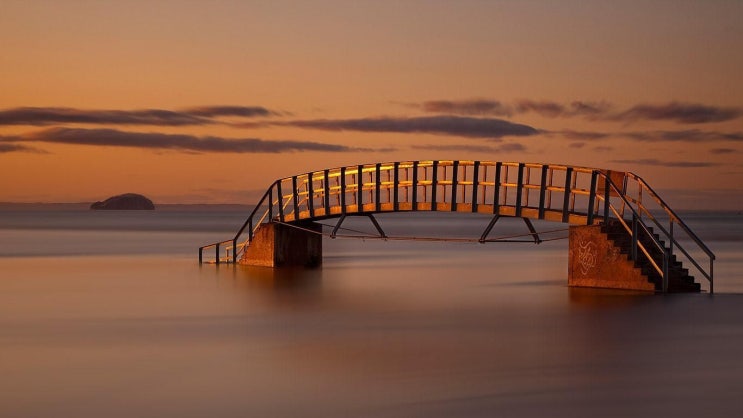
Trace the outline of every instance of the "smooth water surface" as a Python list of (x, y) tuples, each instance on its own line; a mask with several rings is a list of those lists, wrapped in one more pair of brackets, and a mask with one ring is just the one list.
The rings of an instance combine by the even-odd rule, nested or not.
[[(567, 242), (495, 244), (324, 239), (324, 265), (316, 270), (197, 265), (197, 247), (230, 237), (245, 215), (234, 211), (187, 212), (0, 211), (0, 417), (222, 417), (601, 416), (740, 416), (743, 412), (743, 294), (743, 221), (738, 214), (690, 213), (687, 220), (717, 254), (715, 294), (651, 295), (605, 290), (570, 289), (566, 286)], [(428, 230), (449, 236), (478, 237), (488, 218), (420, 216), (379, 216), (389, 234), (419, 234)], [(492, 235), (516, 236), (526, 228), (512, 221), (494, 229)], [(563, 228), (558, 224), (538, 224), (540, 230)], [(361, 219), (348, 227), (372, 229)]]

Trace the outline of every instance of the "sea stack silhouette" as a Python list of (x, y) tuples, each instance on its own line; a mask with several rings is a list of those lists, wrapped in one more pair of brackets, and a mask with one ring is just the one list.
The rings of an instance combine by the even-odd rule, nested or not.
[(99, 201), (91, 204), (90, 209), (95, 210), (154, 210), (155, 206), (151, 200), (139, 194), (131, 193), (124, 194), (113, 196), (103, 201)]

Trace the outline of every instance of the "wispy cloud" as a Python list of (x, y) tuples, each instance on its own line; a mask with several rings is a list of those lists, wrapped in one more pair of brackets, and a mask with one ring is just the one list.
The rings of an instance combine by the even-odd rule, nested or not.
[(740, 108), (715, 106), (693, 103), (669, 102), (669, 103), (656, 105), (648, 104), (638, 104), (625, 111), (611, 117), (611, 119), (622, 121), (649, 120), (670, 120), (682, 123), (691, 124), (696, 124), (727, 121), (738, 118), (743, 113)]
[(509, 106), (497, 100), (481, 99), (470, 99), (457, 101), (447, 100), (438, 100), (426, 101), (417, 106), (426, 112), (473, 116), (509, 116), (513, 113), (513, 109)]
[[(254, 138), (243, 138), (235, 139), (209, 136), (199, 137), (191, 135), (175, 134), (129, 132), (111, 129), (89, 129), (51, 128), (29, 134), (11, 137), (0, 137), (5, 143), (12, 142), (36, 142), (98, 146), (130, 147), (148, 149), (166, 149), (184, 152), (211, 153), (275, 153), (309, 151), (336, 152), (368, 152), (377, 150), (366, 148), (357, 148), (339, 145), (307, 141), (285, 140), (266, 140)], [(390, 151), (389, 147), (382, 151)]]
[(614, 148), (610, 146), (597, 146), (592, 148), (594, 151), (601, 152), (609, 152), (614, 150)]
[(729, 148), (714, 148), (709, 150), (710, 153), (715, 154), (728, 154), (742, 152), (740, 151), (735, 149)]
[(611, 109), (611, 105), (605, 102), (596, 102), (574, 101), (567, 105), (552, 101), (539, 101), (523, 99), (516, 102), (515, 107), (517, 113), (522, 113), (533, 112), (545, 117), (555, 118), (560, 117), (572, 117), (576, 116), (597, 117), (604, 115)]
[(522, 152), (526, 151), (527, 149), (524, 145), (517, 143), (506, 143), (496, 146), (466, 144), (438, 145), (415, 145), (410, 147), (413, 149), (443, 151), (464, 151), (471, 152), (494, 153), (499, 153)]
[(433, 116), (429, 117), (416, 117), (404, 118), (386, 117), (351, 119), (329, 119), (299, 120), (283, 122), (274, 122), (270, 124), (333, 131), (383, 132), (388, 133), (414, 133), (457, 136), (475, 138), (499, 138), (509, 136), (529, 136), (539, 134), (538, 130), (528, 125), (518, 124), (495, 118), (479, 118), (452, 116)]
[(252, 118), (275, 116), (280, 113), (262, 107), (232, 106), (212, 106), (210, 107), (199, 107), (178, 111), (158, 109), (123, 110), (91, 110), (71, 108), (43, 107), (24, 107), (0, 110), (0, 125), (19, 125), (46, 126), (56, 124), (67, 124), (126, 125), (181, 126), (207, 125), (220, 122), (215, 118), (227, 116)]
[(548, 131), (542, 132), (547, 135), (557, 134), (567, 139), (582, 141), (600, 140), (608, 138), (626, 138), (638, 141), (647, 142), (692, 142), (696, 143), (709, 142), (743, 142), (743, 132), (734, 132), (706, 131), (695, 129), (688, 130), (666, 130), (644, 131), (624, 132), (620, 131), (616, 132), (603, 132), (581, 131), (568, 130)]
[(553, 133), (558, 134), (568, 139), (583, 141), (603, 139), (611, 136), (612, 134), (605, 132), (583, 131), (579, 131), (571, 130), (570, 129), (551, 132), (548, 133)]
[(14, 152), (25, 152), (42, 154), (47, 153), (46, 151), (20, 144), (7, 142), (0, 142), (0, 154)]
[(635, 140), (649, 142), (699, 142), (722, 141), (732, 141), (736, 142), (743, 141), (743, 132), (729, 132), (705, 131), (694, 129), (689, 130), (665, 131), (632, 132), (626, 133), (618, 133), (615, 135), (628, 137)]
[(263, 107), (255, 106), (206, 106), (202, 107), (195, 107), (184, 110), (186, 113), (198, 116), (211, 118), (225, 116), (250, 117), (264, 117), (286, 115), (287, 113), (267, 109)]
[(719, 166), (719, 163), (699, 161), (665, 161), (649, 158), (647, 159), (629, 159), (611, 160), (612, 163), (631, 164), (676, 168), (699, 168)]
[(743, 116), (743, 109), (739, 107), (729, 107), (695, 103), (687, 103), (674, 101), (660, 104), (650, 104), (644, 103), (636, 104), (622, 110), (615, 110), (616, 106), (606, 101), (573, 101), (568, 103), (546, 100), (521, 99), (509, 103), (494, 99), (478, 98), (461, 100), (432, 100), (419, 103), (408, 103), (407, 106), (421, 109), (426, 112), (441, 113), (456, 115), (502, 116), (509, 117), (517, 114), (534, 113), (546, 118), (561, 118), (582, 117), (592, 120), (631, 122), (645, 120), (655, 121), (664, 120), (687, 124), (697, 124), (728, 121)]

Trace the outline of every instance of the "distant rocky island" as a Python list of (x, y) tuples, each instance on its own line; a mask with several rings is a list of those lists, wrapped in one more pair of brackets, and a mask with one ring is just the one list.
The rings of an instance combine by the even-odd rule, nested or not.
[(151, 200), (139, 194), (129, 193), (111, 197), (103, 201), (99, 201), (91, 204), (90, 209), (95, 210), (154, 210), (155, 206)]

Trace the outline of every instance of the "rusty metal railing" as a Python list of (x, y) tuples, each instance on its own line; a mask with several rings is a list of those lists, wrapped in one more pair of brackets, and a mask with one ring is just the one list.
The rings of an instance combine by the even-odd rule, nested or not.
[[(646, 220), (656, 226), (673, 248), (678, 248), (709, 281), (712, 291), (712, 262), (715, 256), (702, 242), (639, 176), (628, 173), (565, 165), (510, 162), (443, 160), (430, 160), (364, 164), (315, 171), (276, 180), (266, 191), (235, 236), (231, 239), (203, 246), (199, 250), (199, 261), (203, 262), (208, 249), (214, 248), (214, 262), (235, 262), (252, 240), (260, 225), (267, 222), (295, 223), (340, 217), (388, 212), (415, 211), (443, 211), (466, 212), (547, 220), (572, 224), (593, 224), (598, 217), (619, 219), (633, 238), (633, 249), (646, 254), (667, 283), (669, 254), (663, 267), (656, 264), (638, 236), (644, 236), (662, 251), (667, 251), (654, 236)], [(674, 236), (674, 224), (691, 237), (692, 241), (710, 257), (710, 269), (705, 271)], [(670, 232), (662, 227), (660, 221), (643, 203), (642, 194), (652, 196), (671, 217)], [(626, 213), (634, 220), (624, 219)], [(639, 192), (627, 193), (636, 188)]]

